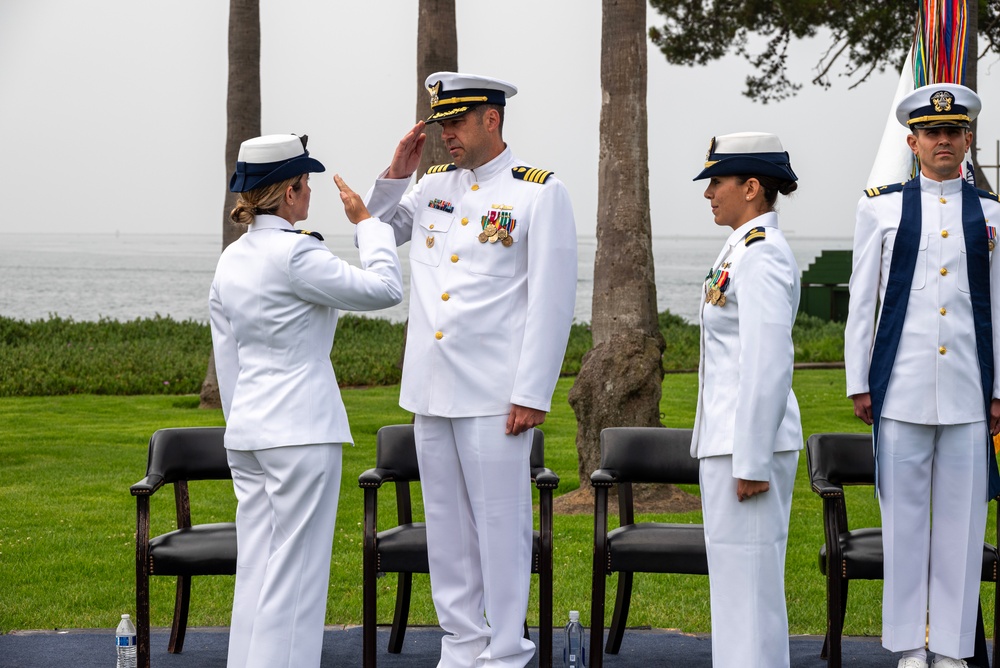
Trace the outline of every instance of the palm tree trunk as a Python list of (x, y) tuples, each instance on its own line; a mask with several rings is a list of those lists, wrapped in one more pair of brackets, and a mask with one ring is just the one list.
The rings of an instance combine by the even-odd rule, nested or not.
[[(430, 114), (429, 95), (424, 86), (425, 79), (436, 71), (458, 71), (456, 13), (454, 0), (419, 0), (417, 48), (417, 76), (416, 119), (426, 119)], [(431, 126), (428, 130), (428, 136), (417, 172), (419, 178), (431, 165), (447, 163), (451, 161), (450, 155), (437, 134), (437, 126)]]
[(603, 0), (602, 33), (599, 193), (592, 319), (593, 349), (585, 355), (579, 374), (568, 397), (578, 420), (577, 444), (581, 489), (590, 494), (589, 475), (600, 465), (599, 438), (602, 428), (614, 426), (660, 426), (659, 405), (663, 375), (661, 358), (665, 344), (658, 328), (649, 205), (647, 121), (646, 101), (647, 84), (646, 4), (644, 0)]
[[(235, 167), (240, 145), (244, 140), (260, 135), (261, 120), (260, 67), (260, 35), (259, 0), (230, 0), (228, 49), (227, 135), (225, 161), (227, 178), (223, 211), (223, 250), (246, 231), (245, 226), (230, 223), (228, 214), (235, 205), (236, 195), (228, 191), (228, 176)], [(213, 351), (210, 355), (206, 376), (200, 392), (200, 408), (220, 408), (221, 404)]]

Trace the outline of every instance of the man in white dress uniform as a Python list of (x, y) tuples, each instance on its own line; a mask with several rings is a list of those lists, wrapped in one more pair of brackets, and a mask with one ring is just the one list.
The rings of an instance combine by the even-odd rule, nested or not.
[(415, 414), (415, 435), (424, 501), (432, 592), (441, 627), (448, 633), (442, 640), (440, 668), (523, 667), (534, 653), (534, 644), (522, 637), (529, 590), (532, 517), (529, 464), (533, 427), (543, 423), (560, 370), (574, 310), (577, 266), (575, 225), (568, 192), (550, 171), (532, 168), (515, 157), (502, 138), (505, 103), (517, 90), (507, 81), (442, 71), (427, 78), (432, 114), (427, 122), (437, 123), (454, 163), (432, 167), (406, 195), (426, 137), (421, 121), (401, 140), (388, 169), (379, 176), (366, 201), (371, 214), (394, 226), (397, 244), (410, 243), (410, 308), (400, 405)]
[(933, 84), (919, 88), (898, 103), (896, 119), (912, 130), (906, 141), (919, 160), (920, 174), (906, 183), (868, 189), (858, 204), (845, 350), (847, 390), (857, 416), (873, 428), (885, 561), (883, 604), (883, 647), (902, 654), (899, 668), (927, 668), (926, 636), (937, 668), (963, 667), (974, 649), (982, 552), (988, 500), (1000, 492), (1000, 478), (990, 435), (998, 432), (1000, 386), (996, 374), (1000, 308), (991, 307), (991, 297), (1000, 287), (1000, 264), (991, 264), (1000, 209), (996, 194), (976, 190), (961, 175), (961, 163), (971, 143), (970, 122), (979, 113), (981, 102), (972, 90), (955, 84)]

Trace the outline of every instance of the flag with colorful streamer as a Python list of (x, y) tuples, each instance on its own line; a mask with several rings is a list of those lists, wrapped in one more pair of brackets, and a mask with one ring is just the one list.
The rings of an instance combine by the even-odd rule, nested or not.
[[(915, 155), (909, 150), (905, 138), (909, 131), (898, 123), (895, 117), (895, 110), (901, 99), (918, 87), (936, 83), (964, 83), (967, 54), (966, 49), (967, 13), (966, 0), (922, 0), (916, 18), (913, 44), (902, 69), (899, 84), (889, 112), (879, 149), (867, 183), (869, 188), (908, 180), (916, 175), (919, 169)], [(974, 174), (971, 164), (971, 158), (967, 157), (963, 176), (974, 185)]]

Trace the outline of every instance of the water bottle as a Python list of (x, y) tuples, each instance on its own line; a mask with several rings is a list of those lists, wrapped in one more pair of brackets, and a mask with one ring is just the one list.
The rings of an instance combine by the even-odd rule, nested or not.
[(586, 664), (586, 646), (584, 630), (579, 621), (579, 612), (572, 609), (569, 613), (569, 621), (565, 628), (565, 642), (563, 656), (563, 664), (564, 668), (585, 668)]
[(117, 659), (116, 668), (136, 668), (137, 664), (136, 647), (136, 630), (130, 618), (130, 614), (123, 614), (120, 622), (116, 630), (116, 641)]

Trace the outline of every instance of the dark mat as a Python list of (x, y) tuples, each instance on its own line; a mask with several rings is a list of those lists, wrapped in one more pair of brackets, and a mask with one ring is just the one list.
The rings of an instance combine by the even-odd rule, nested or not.
[[(114, 629), (101, 630), (20, 631), (0, 636), (0, 668), (50, 668), (57, 666), (76, 668), (109, 668), (114, 666)], [(709, 636), (681, 634), (675, 631), (652, 629), (630, 629), (626, 632), (619, 655), (605, 655), (604, 665), (610, 668), (657, 668), (669, 666), (684, 666), (688, 668), (711, 668), (711, 642)], [(151, 668), (225, 668), (229, 631), (224, 628), (188, 629), (183, 653), (175, 655), (167, 653), (168, 630), (153, 630)], [(389, 654), (386, 650), (390, 630), (385, 626), (379, 630), (377, 663), (381, 668), (434, 668), (437, 663), (442, 631), (432, 627), (412, 627), (407, 631), (402, 654)], [(361, 667), (362, 649), (362, 632), (360, 627), (328, 627), (325, 633), (322, 666), (326, 668)], [(855, 668), (893, 668), (899, 658), (882, 649), (878, 638), (845, 638), (843, 645), (843, 666)], [(792, 668), (825, 668), (827, 663), (819, 658), (823, 638), (816, 636), (793, 636), (790, 640), (791, 664)], [(563, 646), (561, 628), (554, 635), (554, 666), (560, 666)], [(532, 638), (537, 642), (537, 629), (532, 629)], [(537, 667), (537, 658), (528, 665)]]

